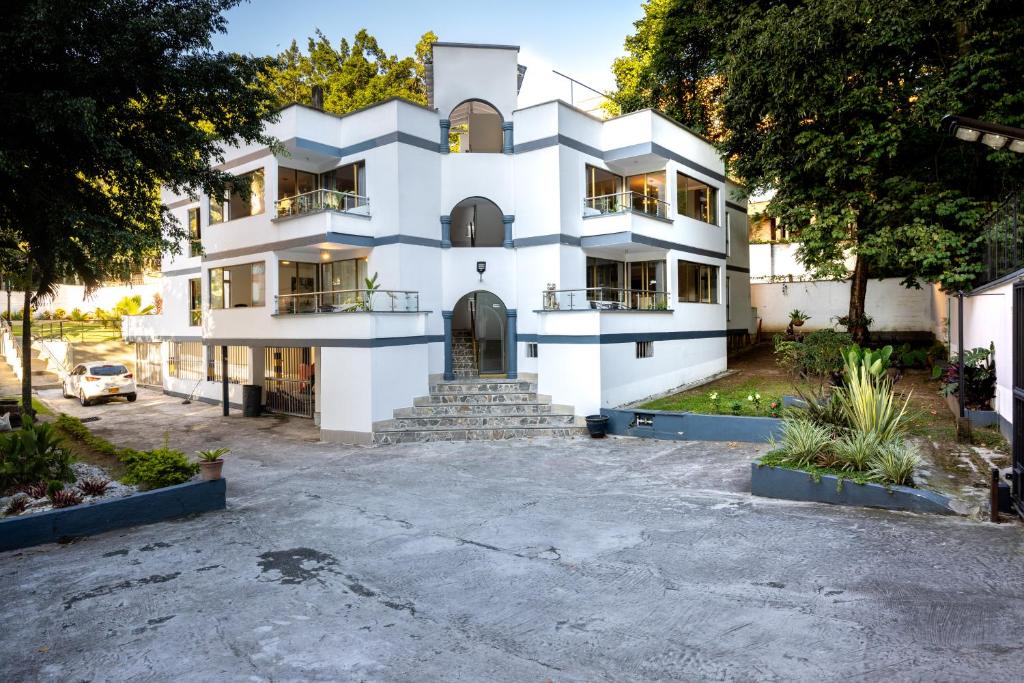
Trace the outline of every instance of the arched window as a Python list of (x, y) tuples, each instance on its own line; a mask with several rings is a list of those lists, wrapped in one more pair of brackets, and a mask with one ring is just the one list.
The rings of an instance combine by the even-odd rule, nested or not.
[(460, 202), (452, 209), (450, 234), (452, 247), (499, 247), (503, 245), (504, 231), (503, 216), (497, 205), (483, 197), (471, 197)]
[(503, 136), (501, 115), (494, 107), (480, 100), (469, 100), (454, 107), (450, 116), (449, 144), (451, 153), (498, 153), (502, 151)]

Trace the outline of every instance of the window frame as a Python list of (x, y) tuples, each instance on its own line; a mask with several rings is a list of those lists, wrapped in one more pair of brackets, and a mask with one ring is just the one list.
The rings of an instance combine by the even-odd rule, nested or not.
[[(261, 215), (266, 212), (266, 174), (265, 167), (259, 167), (236, 175), (236, 181), (258, 174), (262, 176), (262, 182), (260, 210), (256, 212), (251, 212), (252, 201), (257, 192), (252, 192), (248, 200), (250, 207), (250, 213), (238, 216), (232, 216), (231, 205), (232, 197), (236, 194), (233, 189), (235, 185), (234, 181), (228, 181), (224, 196), (220, 197), (210, 194), (209, 201), (208, 221), (210, 225), (227, 223), (234, 220)], [(215, 220), (215, 205), (217, 209), (217, 214), (219, 218)]]
[(202, 255), (203, 251), (202, 246), (202, 237), (201, 214), (200, 207), (196, 206), (188, 209), (187, 214), (189, 249), (188, 254), (190, 258)]
[[(189, 287), (189, 327), (196, 327), (202, 325), (202, 277), (188, 279)], [(198, 285), (198, 291), (192, 289)]]
[[(676, 215), (686, 217), (713, 226), (720, 227), (719, 196), (721, 189), (709, 183), (677, 170), (676, 175)], [(700, 217), (685, 212), (688, 205), (684, 198), (690, 191), (688, 181), (681, 192), (680, 187), (680, 179), (693, 182), (707, 188), (710, 194), (707, 206), (712, 215)]]
[[(717, 305), (721, 303), (719, 280), (721, 276), (721, 265), (701, 263), (678, 258), (677, 263), (677, 301), (680, 303)], [(684, 276), (684, 270), (687, 266), (695, 268), (696, 279), (694, 288), (697, 293), (697, 299), (684, 298), (684, 291), (690, 291), (688, 287), (684, 290), (684, 284), (689, 278)], [(707, 272), (707, 284), (708, 300), (704, 299), (702, 290), (703, 272), (706, 268)]]
[[(228, 310), (240, 308), (258, 308), (265, 307), (267, 298), (266, 287), (266, 262), (261, 260), (253, 262), (234, 264), (209, 268), (207, 276), (210, 289), (209, 298), (209, 309), (214, 310)], [(225, 271), (241, 268), (249, 266), (250, 304), (243, 306), (230, 305), (231, 280), (224, 277)], [(253, 269), (256, 265), (262, 268), (262, 283), (259, 289), (261, 296), (258, 301), (256, 294), (257, 288), (253, 274)], [(220, 299), (218, 306), (215, 297)], [(214, 276), (219, 272), (219, 277)], [(219, 291), (219, 295), (214, 293)]]

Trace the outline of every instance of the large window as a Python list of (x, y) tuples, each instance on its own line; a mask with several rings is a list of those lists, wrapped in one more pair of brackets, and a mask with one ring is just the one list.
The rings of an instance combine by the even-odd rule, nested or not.
[(698, 303), (718, 303), (718, 287), (719, 267), (715, 266), (678, 260), (678, 298), (679, 302)]
[[(251, 378), (249, 360), (249, 348), (244, 346), (228, 346), (228, 383), (235, 384), (247, 384), (252, 382)], [(223, 350), (221, 346), (207, 346), (207, 381), (222, 382), (222, 356)]]
[(202, 313), (202, 297), (201, 278), (191, 278), (189, 281), (189, 321), (191, 326), (197, 326), (201, 325)]
[(204, 376), (203, 367), (203, 344), (197, 340), (187, 342), (171, 342), (168, 360), (168, 373), (170, 377), (186, 380), (200, 381)]
[(592, 198), (605, 197), (622, 192), (623, 182), (622, 177), (610, 171), (593, 166), (587, 164), (586, 169), (587, 197)]
[(216, 309), (265, 306), (265, 266), (263, 262), (209, 269), (210, 285), (210, 307)]
[(188, 209), (189, 252), (189, 257), (202, 255), (200, 214), (200, 209), (197, 207)]
[(362, 196), (366, 196), (366, 171), (365, 162), (359, 161), (354, 163), (345, 165), (321, 174), (321, 186), (325, 189)]
[[(262, 168), (241, 175), (234, 181), (228, 184), (228, 198), (226, 202), (220, 197), (210, 196), (210, 224), (219, 223), (244, 217), (264, 213), (264, 172)], [(248, 189), (247, 196), (237, 189), (244, 187)]]
[(677, 173), (677, 213), (710, 224), (717, 224), (717, 214), (718, 190), (710, 185), (681, 173)]
[(626, 184), (631, 194), (631, 208), (636, 211), (665, 218), (668, 218), (668, 197), (666, 185), (666, 175), (664, 170), (655, 172), (639, 174), (626, 177)]
[(502, 151), (503, 143), (502, 117), (499, 112), (485, 102), (472, 100), (460, 104), (453, 109), (449, 117), (450, 122), (449, 135), (449, 151), (455, 153), (498, 153)]
[(288, 198), (311, 192), (317, 189), (317, 178), (316, 174), (279, 166), (278, 171), (278, 190), (277, 195), (278, 199)]
[(585, 214), (595, 215), (630, 210), (667, 218), (668, 210), (665, 170), (623, 177), (594, 166), (586, 165), (586, 186)]
[(615, 302), (625, 308), (650, 310), (667, 308), (667, 302), (665, 298), (665, 261), (656, 261), (622, 262), (592, 257), (587, 257), (587, 298), (591, 301), (610, 303)]

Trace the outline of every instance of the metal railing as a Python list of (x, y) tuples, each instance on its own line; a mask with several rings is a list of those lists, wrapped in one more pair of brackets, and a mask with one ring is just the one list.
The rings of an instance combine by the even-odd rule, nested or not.
[(668, 310), (668, 297), (666, 291), (625, 289), (601, 287), (564, 290), (544, 290), (543, 295), (543, 310), (557, 310), (561, 311), (580, 310), (638, 310), (645, 311)]
[(275, 315), (292, 315), (312, 313), (392, 312), (419, 312), (419, 292), (412, 291), (351, 289), (353, 290), (333, 290), (281, 295), (275, 295)]
[(364, 215), (369, 215), (369, 201), (367, 197), (348, 192), (343, 192), (325, 189), (320, 189), (275, 201), (275, 219), (296, 216), (329, 210), (333, 211), (358, 213)]
[(1021, 229), (1020, 220), (1021, 201), (1024, 194), (1024, 188), (1020, 188), (998, 206), (983, 222), (981, 231), (983, 272), (978, 276), (978, 286), (998, 279), (1024, 267), (1024, 233)]
[(76, 321), (64, 320), (53, 321), (33, 320), (31, 326), (31, 331), (33, 339), (43, 339), (75, 342), (120, 340), (122, 334), (122, 325), (121, 320)]
[(584, 198), (584, 215), (597, 215), (617, 213), (629, 211), (636, 212), (667, 219), (669, 215), (669, 206), (667, 202), (656, 197), (630, 191)]

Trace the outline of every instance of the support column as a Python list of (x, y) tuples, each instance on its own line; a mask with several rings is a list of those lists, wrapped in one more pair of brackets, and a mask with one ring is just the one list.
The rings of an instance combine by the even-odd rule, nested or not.
[(445, 119), (440, 119), (440, 129), (439, 152), (443, 154), (448, 154), (450, 151), (449, 135), (451, 124), (449, 119), (443, 118)]
[(443, 215), (440, 217), (441, 229), (441, 248), (447, 249), (452, 247), (451, 238), (450, 236), (452, 219), (450, 215)]
[(503, 143), (502, 152), (505, 154), (512, 154), (514, 149), (513, 140), (513, 123), (511, 121), (502, 123)]
[(442, 311), (444, 335), (444, 372), (443, 376), (444, 380), (449, 381), (454, 380), (453, 363), (452, 355), (453, 335), (452, 329), (453, 311)]
[(517, 379), (518, 346), (517, 337), (517, 311), (513, 309), (507, 309), (507, 340), (508, 358), (507, 379)]
[(502, 219), (504, 230), (504, 234), (503, 247), (510, 249), (514, 247), (512, 229), (512, 225), (515, 219), (515, 215), (503, 215)]

